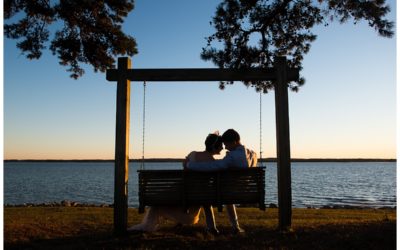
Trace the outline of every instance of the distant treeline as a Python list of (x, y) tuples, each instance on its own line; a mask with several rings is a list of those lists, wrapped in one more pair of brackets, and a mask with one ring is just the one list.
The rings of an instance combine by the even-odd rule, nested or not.
[[(290, 160), (293, 162), (396, 162), (396, 159), (379, 159), (357, 158), (300, 158), (294, 158)], [(36, 160), (28, 159), (22, 160), (10, 159), (8, 160), (4, 160), (4, 162), (114, 162), (114, 160), (108, 159), (86, 159), (84, 160), (80, 159), (58, 160), (54, 159), (42, 160)], [(184, 160), (181, 158), (150, 158), (143, 161), (148, 162), (181, 162)], [(276, 158), (264, 158), (260, 161), (265, 162), (276, 162)], [(142, 159), (131, 159), (130, 162), (142, 162)]]

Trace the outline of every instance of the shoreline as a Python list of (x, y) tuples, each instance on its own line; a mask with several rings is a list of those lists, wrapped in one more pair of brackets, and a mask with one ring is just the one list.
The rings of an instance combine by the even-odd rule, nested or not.
[[(370, 158), (292, 158), (290, 162), (397, 162), (397, 159), (392, 159)], [(8, 159), (3, 161), (4, 163), (13, 162), (79, 162), (114, 162), (114, 159)], [(181, 158), (149, 158), (144, 160), (144, 162), (181, 162), (185, 159)], [(277, 162), (276, 158), (263, 158), (260, 162)], [(129, 162), (142, 162), (142, 159), (130, 159)]]
[[(3, 207), (7, 208), (11, 208), (15, 207), (17, 208), (40, 207), (92, 207), (109, 208), (113, 208), (114, 206), (113, 204), (99, 203), (98, 204), (92, 203), (83, 203), (74, 201), (64, 200), (63, 201), (57, 202), (34, 203), (12, 204), (4, 204)], [(321, 206), (294, 207), (291, 209), (338, 209), (361, 210), (396, 210), (398, 206), (380, 206), (372, 207), (368, 206), (350, 205), (323, 205)], [(266, 209), (274, 208), (278, 208), (277, 204), (271, 203), (266, 205)], [(237, 205), (238, 208), (257, 208), (256, 206), (248, 205)], [(133, 206), (128, 208), (138, 209), (138, 207)]]

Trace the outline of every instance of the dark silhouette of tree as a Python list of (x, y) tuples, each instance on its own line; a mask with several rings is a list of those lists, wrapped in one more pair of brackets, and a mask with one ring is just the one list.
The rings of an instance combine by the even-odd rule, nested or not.
[[(57, 1), (43, 0), (4, 0), (4, 16), (5, 20), (4, 31), (6, 37), (18, 40), (17, 46), (28, 59), (40, 59), (43, 50), (48, 46), (54, 55), (58, 56), (61, 65), (69, 67), (68, 70), (75, 79), (83, 75), (84, 71), (80, 65), (82, 63), (91, 64), (94, 68), (95, 72), (99, 71), (103, 72), (108, 68), (112, 67), (115, 55), (121, 55), (126, 54), (131, 56), (137, 53), (136, 39), (121, 32), (121, 26), (126, 16), (134, 7), (134, 0), (82, 0), (78, 1), (72, 0), (61, 0)], [(55, 32), (49, 44), (50, 30)]]
[[(202, 60), (210, 60), (220, 68), (273, 67), (273, 56), (286, 56), (291, 67), (297, 67), (301, 70), (303, 57), (310, 49), (311, 43), (317, 38), (310, 30), (316, 25), (326, 25), (336, 20), (343, 23), (351, 19), (355, 24), (362, 20), (366, 20), (370, 26), (376, 30), (383, 37), (393, 37), (393, 22), (383, 19), (390, 10), (383, 0), (259, 0), (224, 0), (217, 8), (211, 24), (217, 32), (208, 37), (208, 42), (201, 54)], [(271, 82), (244, 82), (246, 86), (255, 87), (257, 91), (262, 91), (266, 92), (274, 87)], [(288, 85), (294, 91), (298, 91), (299, 87), (304, 84), (304, 77), (297, 82), (293, 82)], [(232, 82), (221, 82), (220, 88), (224, 88), (226, 84), (232, 84)], [(213, 47), (214, 42), (217, 46)]]

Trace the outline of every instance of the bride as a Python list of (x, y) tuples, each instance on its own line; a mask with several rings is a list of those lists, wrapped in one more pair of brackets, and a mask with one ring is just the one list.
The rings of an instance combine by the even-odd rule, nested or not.
[[(151, 206), (146, 212), (142, 222), (129, 228), (128, 231), (142, 231), (151, 232), (157, 230), (162, 218), (174, 221), (180, 224), (192, 225), (198, 223), (201, 207), (199, 206), (195, 206), (189, 207), (185, 212), (182, 206)], [(213, 156), (219, 154), (223, 148), (222, 137), (216, 132), (208, 135), (205, 141), (205, 151), (193, 151), (186, 157), (186, 161), (193, 162), (206, 162), (215, 160)], [(216, 231), (213, 211), (211, 206), (203, 206), (206, 219), (207, 229), (212, 233)]]

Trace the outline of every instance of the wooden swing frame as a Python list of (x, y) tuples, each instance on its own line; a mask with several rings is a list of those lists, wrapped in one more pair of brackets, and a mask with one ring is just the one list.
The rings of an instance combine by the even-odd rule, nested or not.
[(155, 81), (159, 82), (168, 81), (258, 81), (273, 81), (275, 94), (277, 158), (278, 198), (279, 230), (286, 230), (291, 227), (292, 211), (291, 172), (290, 149), (289, 116), (288, 93), (288, 82), (298, 80), (300, 71), (296, 68), (289, 68), (285, 57), (276, 57), (274, 67), (261, 69), (257, 68), (241, 69), (131, 69), (131, 60), (125, 56), (118, 59), (118, 69), (108, 69), (106, 73), (106, 79), (109, 81), (117, 81), (116, 120), (115, 157), (114, 210), (114, 233), (118, 235), (125, 234), (127, 229), (128, 209), (128, 175), (129, 153), (130, 97), (130, 81)]

